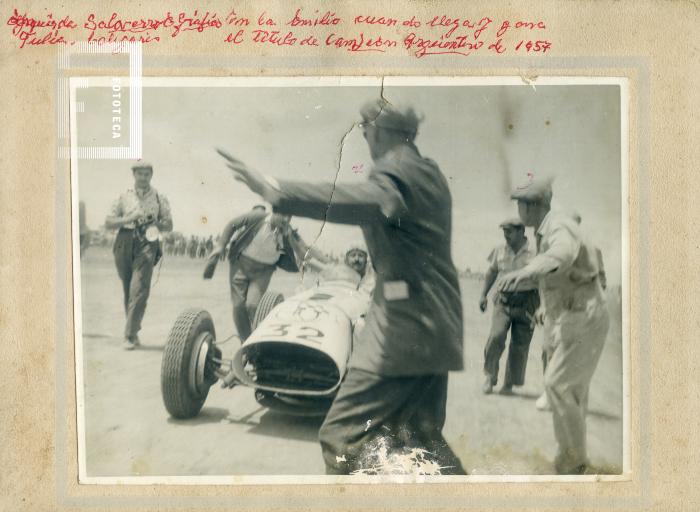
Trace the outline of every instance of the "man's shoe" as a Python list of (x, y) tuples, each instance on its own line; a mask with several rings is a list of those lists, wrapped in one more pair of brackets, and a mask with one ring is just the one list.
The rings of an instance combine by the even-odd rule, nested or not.
[(567, 467), (565, 468), (555, 465), (555, 467), (557, 474), (564, 475), (583, 475), (587, 474), (588, 468), (588, 464), (582, 464), (572, 467)]
[(537, 400), (535, 404), (537, 409), (541, 411), (545, 411), (550, 409), (546, 392), (543, 392), (542, 394)]
[(135, 347), (137, 347), (141, 345), (141, 343), (139, 338), (137, 335), (132, 338), (132, 341)]
[(487, 376), (482, 387), (482, 392), (485, 394), (491, 394), (493, 390), (493, 385), (490, 375), (488, 378)]
[(128, 338), (125, 338), (122, 344), (122, 347), (126, 350), (133, 350), (137, 347), (136, 346), (135, 342)]
[(507, 385), (503, 385), (499, 392), (500, 395), (505, 395), (509, 396), (514, 394), (512, 387), (512, 385), (508, 384)]
[(221, 380), (221, 389), (229, 389), (234, 387), (238, 384), (238, 380), (236, 378), (235, 373), (232, 368)]

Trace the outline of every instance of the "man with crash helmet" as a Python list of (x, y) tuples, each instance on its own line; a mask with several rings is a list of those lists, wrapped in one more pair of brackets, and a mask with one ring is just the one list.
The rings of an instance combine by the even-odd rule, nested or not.
[(451, 196), (447, 181), (435, 162), (422, 156), (414, 143), (420, 121), (413, 108), (405, 107), (380, 99), (369, 103), (361, 109), (362, 120), (358, 125), (368, 145), (373, 164), (367, 180), (361, 183), (280, 181), (251, 169), (234, 157), (219, 150), (237, 179), (259, 194), (279, 212), (331, 222), (359, 225), (362, 229), (376, 274), (376, 285), (364, 327), (356, 339), (343, 382), (320, 430), (319, 436), (327, 474), (344, 474), (370, 469), (382, 446), (402, 451), (412, 447), (427, 449), (442, 474), (465, 474), (461, 464), (441, 433), (445, 420), (448, 372), (463, 369), (462, 305), (457, 272), (451, 257)]
[(358, 243), (351, 243), (347, 249), (342, 263), (331, 263), (330, 258), (326, 258), (325, 262), (310, 256), (305, 259), (303, 264), (305, 268), (311, 269), (319, 274), (319, 283), (338, 280), (348, 282), (352, 284), (359, 290), (371, 296), (374, 286), (374, 274), (368, 259), (368, 253), (364, 244)]

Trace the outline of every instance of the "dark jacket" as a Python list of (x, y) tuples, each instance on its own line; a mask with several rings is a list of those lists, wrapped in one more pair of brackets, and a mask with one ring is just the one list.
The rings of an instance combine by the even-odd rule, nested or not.
[(451, 195), (445, 178), (435, 163), (422, 157), (414, 145), (405, 145), (391, 151), (375, 164), (366, 182), (359, 184), (321, 183), (305, 183), (280, 180), (281, 197), (273, 206), (279, 212), (333, 222), (361, 225), (377, 277), (373, 303), (366, 318), (366, 323), (355, 342), (349, 366), (388, 376), (436, 374), (463, 369), (463, 320), (458, 275), (451, 258)]
[[(233, 237), (231, 243), (229, 251), (229, 260), (236, 261), (240, 255), (250, 243), (263, 224), (266, 218), (269, 214), (264, 212), (252, 211), (233, 219), (228, 223), (224, 231), (224, 241), (228, 237)], [(292, 237), (298, 240), (298, 235), (290, 228), (283, 238), (283, 252), (276, 264), (277, 267), (289, 272), (298, 272), (299, 268), (292, 244)]]

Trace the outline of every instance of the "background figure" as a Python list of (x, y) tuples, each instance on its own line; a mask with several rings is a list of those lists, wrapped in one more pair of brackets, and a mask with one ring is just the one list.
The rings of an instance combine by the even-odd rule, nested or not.
[(80, 253), (81, 257), (85, 251), (88, 247), (90, 243), (90, 232), (86, 222), (86, 207), (84, 201), (79, 201), (79, 231)]
[(124, 335), (124, 349), (131, 350), (140, 344), (138, 336), (150, 292), (151, 280), (153, 268), (162, 255), (158, 231), (172, 231), (173, 226), (168, 199), (149, 185), (153, 175), (153, 168), (150, 164), (140, 163), (132, 167), (135, 184), (134, 189), (129, 189), (118, 198), (113, 205), (110, 215), (106, 217), (105, 226), (109, 229), (119, 228), (113, 247), (113, 252), (118, 273), (123, 285), (124, 303), (126, 314), (126, 323)]
[(377, 275), (375, 291), (365, 324), (354, 345), (344, 380), (320, 430), (319, 435), (327, 474), (346, 474), (367, 469), (377, 451), (377, 443), (384, 444), (391, 450), (419, 446), (429, 451), (443, 474), (465, 474), (462, 465), (442, 435), (446, 410), (448, 371), (463, 369), (462, 324), (462, 306), (457, 272), (451, 259), (452, 201), (447, 181), (434, 161), (421, 156), (414, 142), (420, 121), (412, 108), (402, 109), (381, 99), (366, 105), (361, 111), (361, 126), (374, 164), (366, 181), (357, 184), (280, 181), (260, 175), (238, 160), (222, 152), (235, 176), (270, 203), (276, 211), (322, 220), (361, 226)]
[[(500, 359), (504, 350), (508, 331), (511, 333), (504, 383), (500, 393), (511, 394), (513, 386), (523, 386), (530, 344), (534, 329), (534, 316), (539, 304), (539, 294), (537, 290), (537, 283), (533, 280), (522, 280), (512, 292), (500, 291), (495, 295), (491, 329), (484, 351), (484, 369), (485, 379), (482, 390), (486, 394), (490, 394), (497, 383)], [(507, 220), (500, 224), (504, 234), (505, 244), (494, 248), (489, 257), (490, 266), (487, 272), (479, 306), (483, 313), (487, 310), (487, 296), (498, 275), (522, 268), (531, 260), (535, 252), (530, 246), (525, 234), (525, 227), (520, 219), (515, 218)]]
[(206, 240), (203, 236), (199, 239), (198, 243), (197, 252), (197, 258), (205, 258), (207, 254), (206, 245)]
[(191, 235), (187, 247), (187, 253), (189, 257), (189, 258), (193, 259), (196, 257), (198, 244), (197, 238), (193, 235)]
[(527, 265), (502, 277), (499, 283), (499, 290), (511, 291), (525, 279), (538, 279), (545, 307), (545, 349), (547, 353), (547, 364), (544, 377), (545, 387), (553, 417), (554, 432), (559, 447), (554, 466), (559, 474), (583, 474), (587, 469), (586, 418), (589, 387), (604, 345), (609, 325), (608, 312), (599, 278), (595, 249), (583, 241), (579, 226), (570, 215), (551, 211), (552, 190), (550, 181), (541, 180), (515, 190), (511, 197), (518, 201), (519, 214), (525, 225), (535, 227), (538, 243), (538, 255)]

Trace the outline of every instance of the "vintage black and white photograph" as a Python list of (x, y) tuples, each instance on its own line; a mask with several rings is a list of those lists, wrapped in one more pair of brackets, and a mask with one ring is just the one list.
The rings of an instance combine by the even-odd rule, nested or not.
[[(542, 77), (528, 81), (518, 77), (142, 78), (134, 120), (134, 91), (126, 78), (92, 77), (71, 81), (71, 122), (76, 374), (79, 476), (82, 483), (273, 483), (578, 480), (629, 479), (627, 145), (627, 80), (615, 78)], [(141, 158), (115, 158), (98, 149), (131, 144), (138, 134)]]

